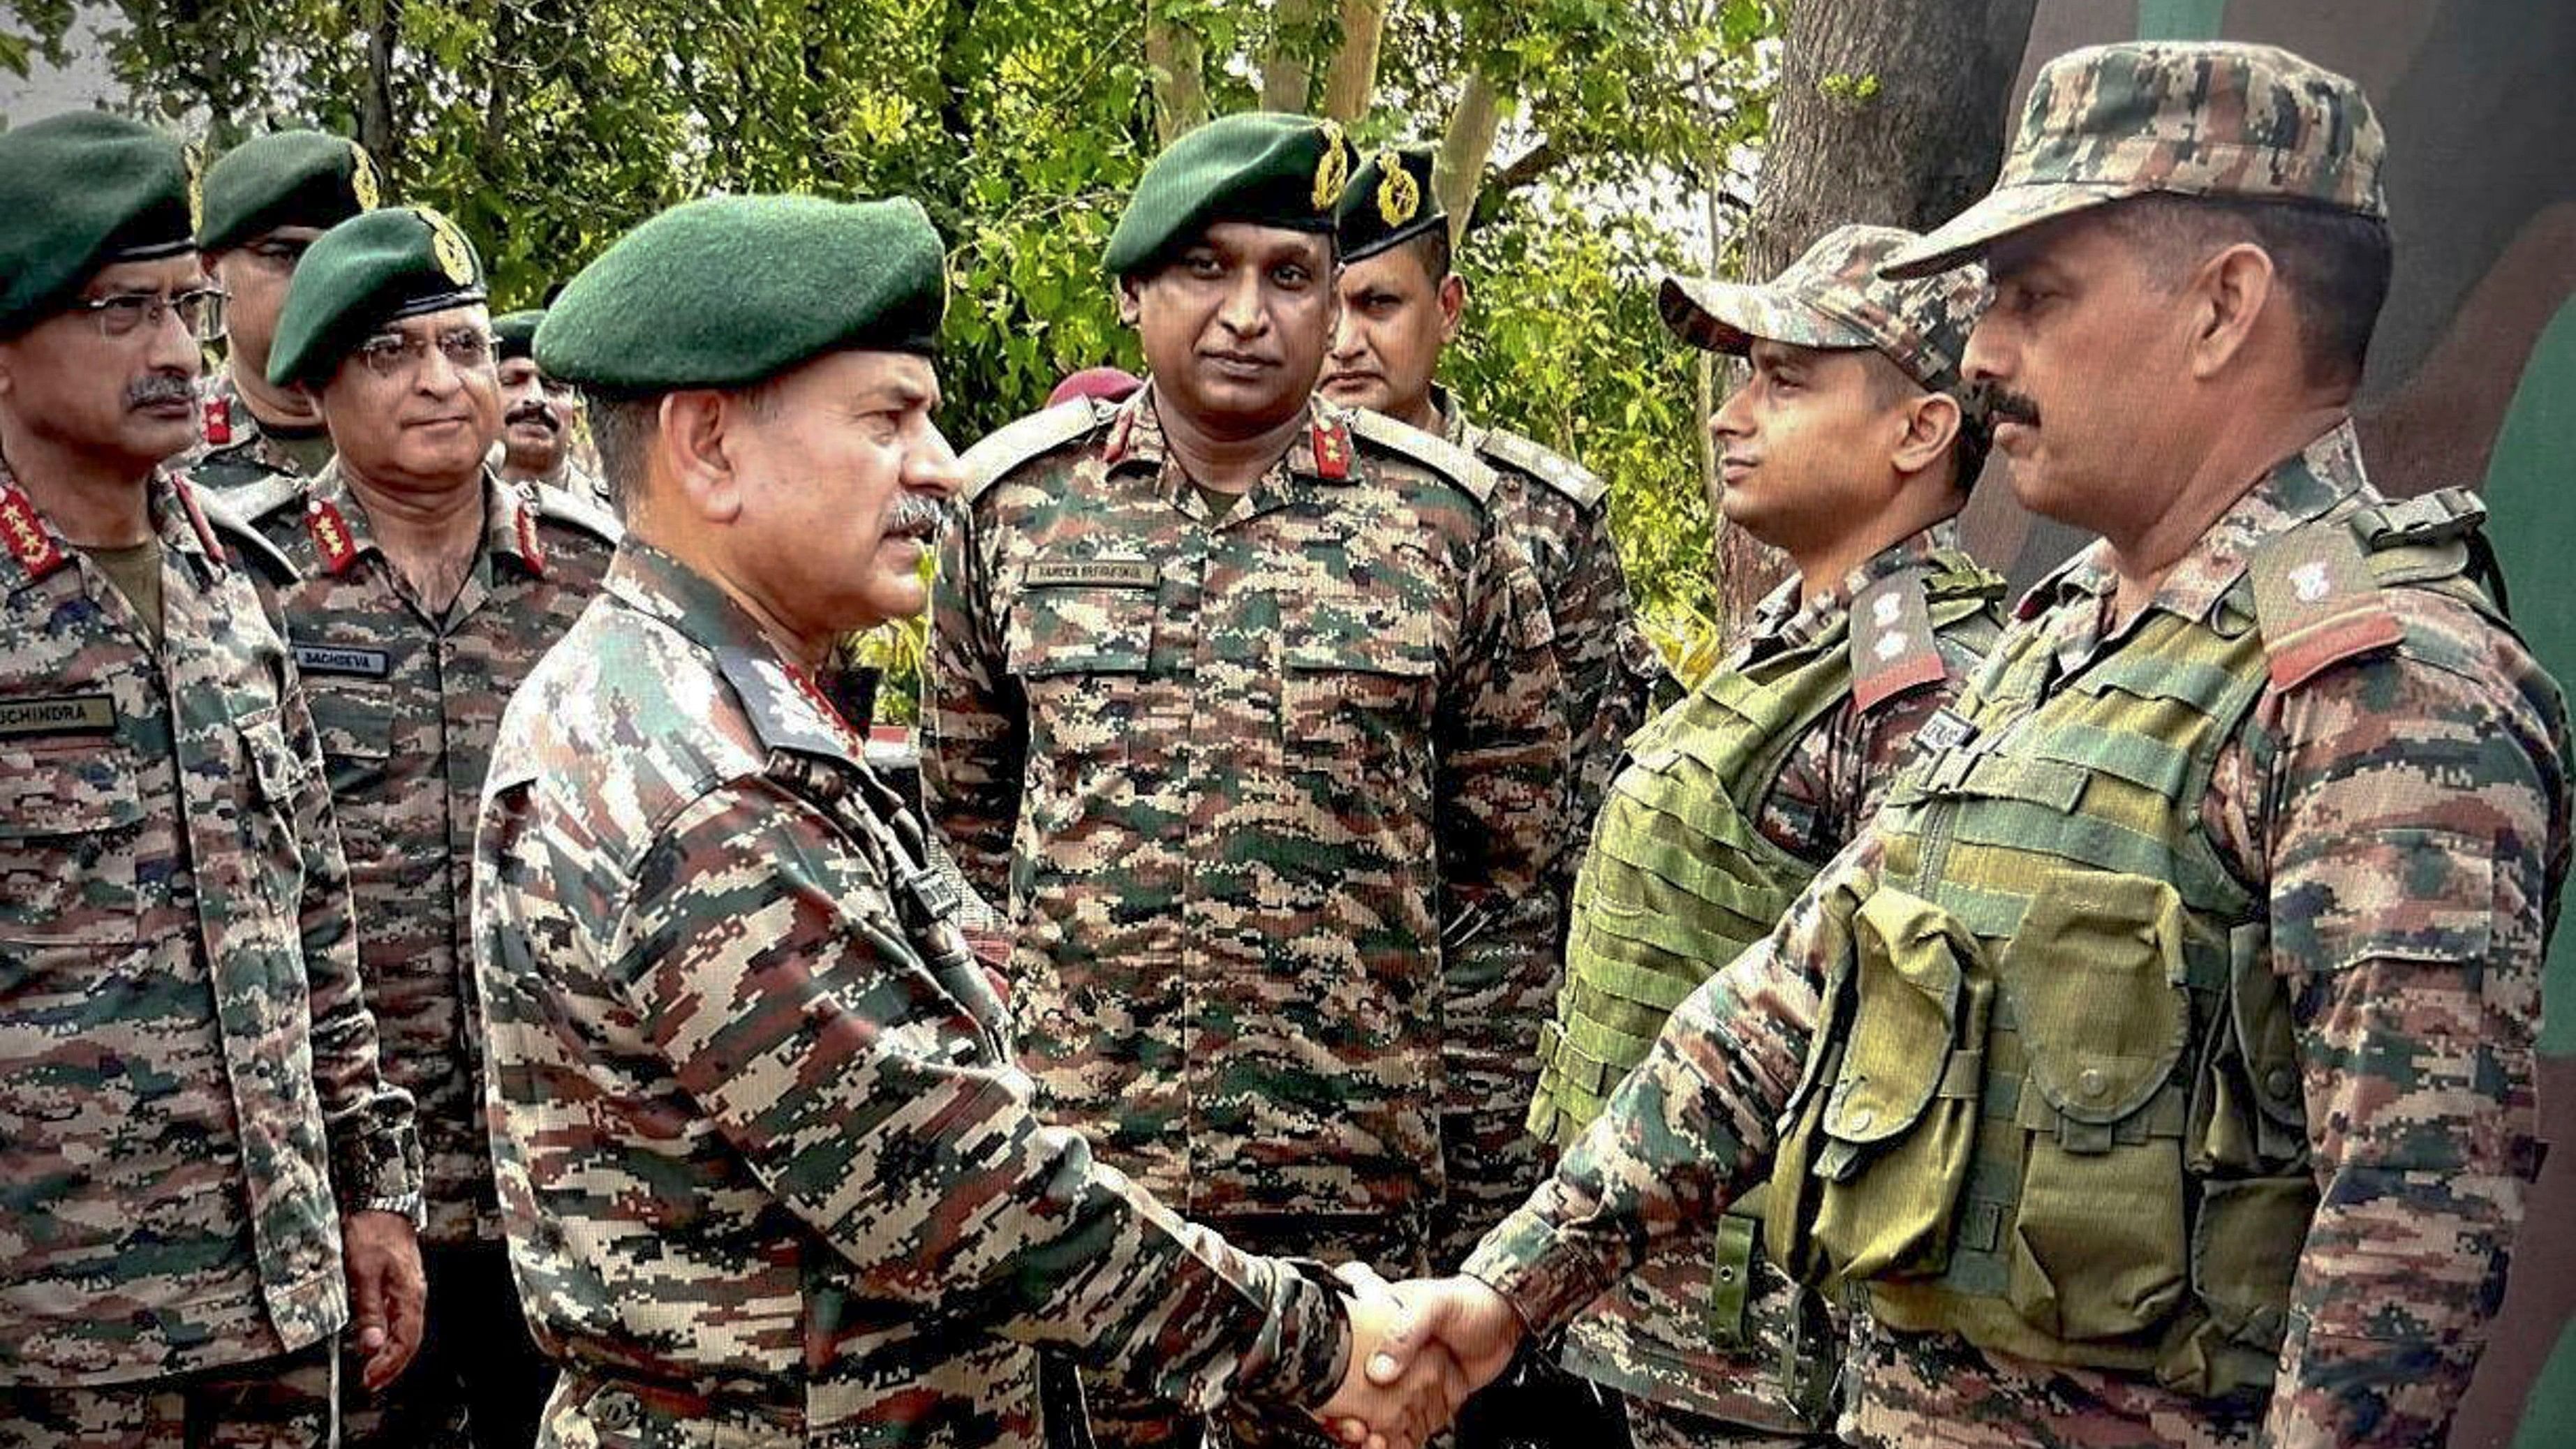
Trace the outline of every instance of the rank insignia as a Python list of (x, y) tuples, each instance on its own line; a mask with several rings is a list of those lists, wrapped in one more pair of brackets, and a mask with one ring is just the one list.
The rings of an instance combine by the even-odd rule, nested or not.
[(64, 565), (67, 558), (44, 529), (41, 519), (23, 493), (12, 483), (0, 482), (0, 535), (5, 535), (6, 548), (31, 578), (41, 579)]
[(537, 533), (532, 508), (524, 504), (515, 511), (515, 532), (517, 544), (522, 558), (532, 573), (543, 577), (545, 570), (544, 552)]
[(204, 406), (202, 420), (202, 433), (204, 441), (211, 446), (227, 446), (234, 440), (230, 416), (230, 399), (222, 396), (208, 398)]
[(357, 551), (345, 518), (333, 503), (316, 498), (308, 500), (306, 515), (307, 530), (319, 553), (325, 570), (332, 575), (342, 574), (357, 557)]
[(203, 150), (198, 144), (192, 142), (184, 144), (183, 155), (186, 177), (186, 196), (192, 232), (202, 232), (204, 208), (203, 189)]
[(215, 533), (202, 509), (193, 486), (183, 479), (173, 478), (172, 483), (173, 489), (181, 504), (201, 545), (210, 558), (220, 563), (229, 561), (229, 556)]
[(1347, 425), (1338, 419), (1318, 417), (1311, 426), (1311, 442), (1317, 475), (1328, 480), (1343, 480), (1349, 476), (1352, 458), (1352, 443)]

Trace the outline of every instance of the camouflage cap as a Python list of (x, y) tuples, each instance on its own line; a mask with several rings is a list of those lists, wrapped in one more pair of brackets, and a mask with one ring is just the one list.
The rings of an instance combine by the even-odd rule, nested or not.
[(1958, 386), (1964, 346), (1988, 295), (1983, 270), (1973, 265), (1919, 280), (1892, 280), (1879, 273), (1885, 259), (1921, 238), (1903, 229), (1852, 224), (1832, 230), (1765, 286), (1669, 276), (1660, 287), (1659, 306), (1668, 326), (1686, 341), (1713, 350), (1742, 356), (1755, 338), (1819, 349), (1876, 349), (1925, 388), (1943, 392)]
[(2360, 86), (2278, 47), (2230, 42), (2133, 42), (2082, 48), (2049, 61), (2034, 83), (1993, 192), (1886, 264), (1894, 276), (1919, 276), (1972, 259), (2006, 236), (2094, 205), (2151, 193), (2303, 202), (2386, 218), (2382, 181), (2386, 138)]

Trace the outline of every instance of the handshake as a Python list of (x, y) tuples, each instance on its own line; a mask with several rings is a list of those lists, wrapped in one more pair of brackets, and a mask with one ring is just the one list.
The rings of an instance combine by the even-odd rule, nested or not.
[(1355, 1292), (1348, 1304), (1352, 1346), (1340, 1388), (1314, 1412), (1342, 1442), (1364, 1449), (1414, 1449), (1450, 1422), (1462, 1402), (1504, 1372), (1525, 1331), (1516, 1310), (1487, 1284), (1468, 1276), (1389, 1283), (1363, 1264), (1351, 1263), (1335, 1271)]

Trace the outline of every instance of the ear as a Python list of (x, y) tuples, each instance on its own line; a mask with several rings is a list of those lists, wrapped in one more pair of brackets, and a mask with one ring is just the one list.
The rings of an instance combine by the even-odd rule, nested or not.
[(1141, 313), (1141, 282), (1132, 275), (1118, 277), (1113, 285), (1118, 319), (1121, 325), (1132, 329), (1139, 325)]
[(1435, 299), (1441, 315), (1440, 341), (1445, 346), (1455, 341), (1461, 326), (1467, 291), (1463, 277), (1453, 270), (1440, 283)]
[(2264, 250), (2251, 242), (2240, 242), (2222, 249), (2204, 262), (2191, 283), (2195, 327), (2188, 346), (2193, 379), (2204, 382), (2224, 371), (2244, 350), (2255, 331), (2275, 288), (2274, 262)]
[(1910, 477), (1937, 466), (1959, 435), (1963, 420), (1961, 404), (1955, 398), (1944, 392), (1924, 392), (1902, 405), (1905, 426), (1891, 455), (1891, 463), (1901, 473)]
[(652, 453), (653, 471), (664, 475), (671, 494), (687, 503), (689, 511), (708, 523), (731, 523), (742, 510), (741, 490), (731, 454), (740, 441), (728, 434), (743, 425), (744, 413), (736, 399), (714, 390), (688, 390), (666, 394), (658, 405), (658, 442)]

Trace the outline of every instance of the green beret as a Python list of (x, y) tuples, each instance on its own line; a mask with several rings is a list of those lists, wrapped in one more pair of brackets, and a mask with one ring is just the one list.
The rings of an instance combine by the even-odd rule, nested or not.
[(390, 321), (485, 302), (487, 295), (481, 261), (472, 245), (448, 218), (426, 207), (398, 207), (369, 211), (333, 227), (312, 245), (298, 266), (279, 317), (266, 375), (274, 386), (320, 382), (354, 349)]
[(612, 394), (643, 395), (685, 388), (736, 388), (771, 378), (828, 351), (855, 350), (930, 353), (945, 309), (944, 251), (939, 235), (918, 203), (906, 197), (844, 204), (807, 195), (715, 196), (674, 206), (636, 227), (575, 276), (548, 310), (535, 338), (534, 357), (547, 376)]
[(1352, 177), (1338, 208), (1337, 222), (1341, 256), (1345, 263), (1365, 260), (1445, 225), (1447, 219), (1433, 185), (1435, 152), (1429, 147), (1383, 150), (1370, 157)]
[(496, 341), (496, 355), (501, 360), (531, 357), (536, 331), (546, 315), (545, 309), (531, 309), (504, 314), (492, 320), (492, 328)]
[(1211, 225), (1233, 222), (1330, 235), (1336, 228), (1335, 212), (1356, 158), (1338, 123), (1283, 113), (1251, 112), (1218, 117), (1178, 139), (1147, 168), (1112, 236), (1103, 262), (1111, 276), (1128, 276), (1197, 241)]
[(209, 168), (205, 177), (203, 218), (198, 233), (200, 250), (213, 253), (244, 243), (281, 226), (329, 228), (382, 204), (382, 177), (374, 161), (358, 142), (310, 129), (276, 133), (250, 140), (229, 151)]
[(128, 120), (96, 112), (73, 112), (0, 132), (0, 336), (14, 335), (61, 308), (103, 267), (118, 262), (161, 259), (193, 250), (197, 176), (191, 153), (175, 138)]

